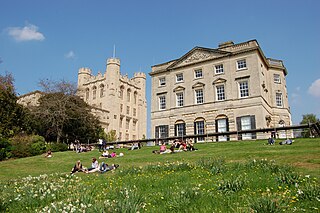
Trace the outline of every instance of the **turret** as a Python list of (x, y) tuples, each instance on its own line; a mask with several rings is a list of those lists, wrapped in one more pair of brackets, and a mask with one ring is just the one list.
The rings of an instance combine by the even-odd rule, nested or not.
[(137, 86), (141, 88), (141, 97), (145, 98), (146, 81), (146, 74), (142, 72), (136, 72), (138, 73), (134, 73), (134, 77), (133, 78), (137, 85)]
[(90, 70), (92, 69), (86, 68), (80, 68), (78, 72), (78, 88), (82, 87), (84, 83), (88, 82), (91, 76), (92, 71)]
[(106, 71), (106, 75), (108, 80), (110, 80), (110, 82), (117, 82), (119, 80), (120, 76), (120, 59), (116, 58), (109, 58), (108, 60), (107, 58)]

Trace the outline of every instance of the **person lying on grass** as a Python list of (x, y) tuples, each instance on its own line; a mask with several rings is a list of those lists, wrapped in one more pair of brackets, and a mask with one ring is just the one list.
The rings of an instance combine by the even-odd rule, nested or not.
[(99, 168), (99, 172), (101, 173), (105, 173), (105, 172), (117, 169), (119, 166), (118, 164), (113, 164), (109, 166), (109, 165), (103, 162), (102, 162)]

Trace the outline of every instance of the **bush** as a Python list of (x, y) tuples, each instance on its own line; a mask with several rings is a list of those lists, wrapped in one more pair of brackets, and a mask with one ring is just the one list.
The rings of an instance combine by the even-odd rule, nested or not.
[(67, 151), (68, 149), (68, 145), (64, 143), (61, 143), (53, 142), (47, 145), (47, 152), (50, 148), (52, 152), (56, 152)]
[(11, 150), (12, 157), (14, 157), (19, 158), (32, 156), (39, 155), (45, 152), (45, 141), (43, 137), (42, 136), (34, 135), (18, 135), (10, 139), (10, 142), (12, 146), (12, 152)]
[(8, 140), (4, 138), (0, 138), (0, 161), (1, 161), (10, 157), (11, 155), (10, 150), (11, 152), (11, 147), (12, 147)]

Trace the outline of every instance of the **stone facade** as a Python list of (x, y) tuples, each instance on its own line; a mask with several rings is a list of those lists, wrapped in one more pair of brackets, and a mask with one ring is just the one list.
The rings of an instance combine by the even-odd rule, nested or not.
[[(220, 44), (216, 49), (196, 47), (178, 59), (152, 66), (152, 70), (149, 74), (152, 80), (151, 119), (151, 137), (158, 138), (172, 136), (179, 136), (241, 130), (283, 126), (292, 125), (286, 85), (286, 79), (287, 71), (281, 60), (266, 58), (256, 40), (251, 40), (246, 42), (235, 44), (231, 41)], [(265, 138), (271, 135), (258, 133), (254, 134), (233, 135), (229, 137), (220, 136), (214, 139), (220, 141), (228, 140)], [(292, 137), (292, 132), (278, 132), (279, 137)], [(207, 138), (197, 138), (197, 141), (205, 141)]]
[(43, 93), (42, 92), (37, 90), (38, 91), (34, 91), (20, 96), (19, 97), (17, 101), (17, 103), (22, 105), (26, 107), (38, 106), (39, 105), (39, 101), (38, 103), (40, 97), (41, 97)]
[(133, 78), (129, 79), (127, 75), (121, 75), (120, 70), (120, 60), (116, 58), (111, 58), (107, 60), (106, 70), (104, 74), (98, 73), (97, 76), (92, 75), (92, 71), (88, 68), (80, 68), (78, 74), (78, 90), (77, 94), (81, 97), (93, 108), (92, 111), (98, 117), (106, 133), (112, 130), (115, 130), (119, 141), (128, 140), (134, 140), (141, 139), (146, 136), (146, 132), (147, 106), (145, 94), (146, 86), (146, 74), (139, 72), (134, 74)]

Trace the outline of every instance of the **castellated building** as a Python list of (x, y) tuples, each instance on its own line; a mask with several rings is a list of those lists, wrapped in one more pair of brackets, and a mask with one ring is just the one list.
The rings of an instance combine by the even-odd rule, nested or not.
[(120, 60), (117, 58), (108, 58), (106, 66), (106, 70), (104, 74), (98, 73), (97, 76), (92, 75), (92, 71), (88, 68), (80, 68), (78, 74), (78, 90), (77, 94), (92, 107), (92, 112), (99, 118), (100, 122), (106, 133), (107, 133), (115, 129), (118, 141), (143, 139), (142, 138), (146, 136), (147, 117), (146, 88), (146, 74), (139, 72), (135, 73), (133, 78), (129, 79), (127, 75), (121, 75), (120, 70)]
[[(237, 44), (231, 41), (220, 44), (217, 49), (198, 47), (194, 48), (178, 59), (152, 66), (152, 70), (149, 74), (152, 78), (151, 123), (151, 137), (164, 138), (172, 136), (197, 135), (204, 135), (209, 133), (255, 129), (292, 125), (290, 109), (288, 103), (286, 80), (287, 71), (282, 61), (265, 57), (256, 39), (245, 42)], [(213, 139), (217, 141), (233, 140), (260, 139), (269, 137), (270, 133), (251, 133), (226, 136), (219, 136)], [(280, 138), (292, 137), (292, 132), (281, 131), (277, 133)], [(197, 137), (198, 142), (209, 140), (209, 138)]]

